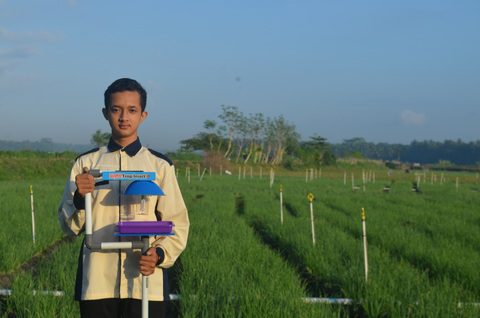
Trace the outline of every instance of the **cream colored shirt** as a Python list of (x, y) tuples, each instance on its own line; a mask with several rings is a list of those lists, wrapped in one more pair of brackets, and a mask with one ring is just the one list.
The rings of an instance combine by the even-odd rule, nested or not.
[[(143, 215), (141, 210), (142, 206), (139, 196), (126, 196), (123, 194), (130, 181), (112, 181), (97, 184), (92, 196), (93, 243), (137, 240), (141, 238), (121, 237), (114, 236), (117, 221), (174, 221), (174, 236), (150, 237), (151, 246), (162, 248), (166, 257), (149, 278), (149, 300), (164, 301), (163, 270), (172, 266), (186, 246), (189, 229), (189, 220), (187, 210), (176, 179), (174, 166), (163, 156), (142, 146), (138, 140), (123, 149), (111, 140), (108, 146), (96, 149), (77, 158), (71, 171), (58, 212), (59, 221), (63, 231), (70, 235), (78, 235), (84, 230), (85, 216), (85, 209), (78, 210), (74, 203), (74, 194), (76, 190), (75, 179), (85, 166), (90, 170), (97, 169), (102, 171), (123, 170), (132, 170), (156, 173), (155, 183), (164, 191), (164, 196), (145, 196)], [(130, 298), (141, 299), (142, 295), (141, 273), (139, 271), (140, 250), (114, 250), (92, 251), (83, 245), (79, 265), (80, 275), (77, 279), (77, 299), (86, 300), (109, 298)]]

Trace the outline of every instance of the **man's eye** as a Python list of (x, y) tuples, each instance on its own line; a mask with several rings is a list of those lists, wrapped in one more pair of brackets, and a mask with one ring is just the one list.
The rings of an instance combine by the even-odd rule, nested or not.
[(114, 108), (113, 107), (110, 111), (113, 113), (119, 112), (118, 111), (118, 109)]
[(137, 109), (133, 108), (132, 107), (129, 111), (131, 112), (129, 113), (136, 113), (137, 111)]

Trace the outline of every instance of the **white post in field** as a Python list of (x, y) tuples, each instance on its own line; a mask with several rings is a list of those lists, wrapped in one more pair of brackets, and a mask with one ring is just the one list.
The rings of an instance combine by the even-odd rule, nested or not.
[(365, 170), (362, 170), (362, 176), (363, 188), (363, 192), (365, 192), (366, 188), (365, 184), (366, 182), (366, 175)]
[(458, 192), (459, 186), (459, 177), (456, 177), (456, 192)]
[(207, 169), (205, 167), (200, 177), (200, 181), (202, 181), (203, 178)]
[(36, 241), (36, 238), (35, 223), (34, 203), (33, 192), (33, 188), (31, 184), (30, 186), (30, 194), (31, 208), (32, 226), (32, 236), (33, 242), (35, 245)]
[(315, 239), (315, 234), (314, 219), (313, 206), (313, 202), (315, 198), (313, 194), (314, 193), (308, 193), (307, 198), (310, 204), (310, 209), (311, 223), (312, 241), (312, 242), (314, 246), (316, 242)]
[(239, 166), (238, 175), (238, 180), (241, 180), (241, 166)]
[(346, 185), (347, 177), (347, 173), (348, 172), (344, 171), (344, 185)]
[(365, 210), (363, 207), (361, 211), (362, 229), (362, 235), (364, 251), (364, 260), (365, 278), (366, 283), (368, 280), (368, 262), (367, 243), (366, 224), (366, 215)]
[(283, 226), (283, 187), (284, 186), (280, 185), (280, 217), (281, 223)]
[(200, 164), (197, 164), (198, 177), (200, 177)]
[(273, 168), (271, 168), (270, 171), (270, 188), (273, 186), (274, 180), (275, 177)]

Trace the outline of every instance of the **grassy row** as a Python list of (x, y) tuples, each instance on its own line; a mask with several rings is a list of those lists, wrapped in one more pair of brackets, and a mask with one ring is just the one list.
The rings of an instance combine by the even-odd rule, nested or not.
[[(296, 248), (297, 259), (313, 272), (317, 278), (323, 280), (324, 285), (339, 285), (345, 293), (356, 296), (356, 299), (363, 299), (364, 308), (371, 316), (383, 313), (406, 315), (413, 312), (419, 314), (425, 309), (423, 313), (433, 317), (438, 312), (436, 308), (441, 308), (441, 312), (450, 312), (452, 316), (459, 314), (455, 308), (456, 301), (475, 301), (472, 292), (462, 292), (463, 284), (453, 283), (448, 272), (443, 276), (433, 280), (429, 277), (428, 273), (417, 270), (409, 263), (393, 255), (391, 251), (372, 245), (369, 250), (371, 262), (376, 265), (371, 266), (370, 280), (367, 288), (360, 286), (356, 277), (349, 277), (352, 272), (351, 268), (353, 264), (358, 269), (362, 268), (361, 264), (361, 245), (359, 241), (361, 230), (357, 215), (347, 215), (347, 209), (342, 211), (334, 210), (325, 207), (321, 208), (321, 215), (316, 221), (318, 242), (314, 248), (311, 243), (309, 213), (305, 198), (301, 195), (286, 195), (296, 202), (305, 202), (296, 207), (298, 217), (287, 218), (284, 226), (277, 226), (274, 231), (269, 227), (271, 234), (275, 236), (282, 248), (291, 249), (292, 246)], [(278, 207), (269, 203), (269, 207), (262, 205), (262, 198), (252, 194), (252, 199), (256, 207), (260, 206), (259, 210), (252, 214), (251, 218), (258, 218), (259, 212), (276, 210), (276, 213), (262, 214), (264, 218), (263, 224), (279, 224)], [(347, 229), (341, 223), (357, 224)], [(418, 304), (411, 309), (404, 304)], [(398, 308), (394, 305), (399, 302), (403, 304)], [(307, 232), (299, 236), (298, 232)], [(328, 262), (322, 262), (327, 256)]]
[[(12, 286), (12, 296), (6, 299), (4, 303), (0, 303), (3, 308), (0, 308), (1, 317), (9, 317), (12, 315), (16, 317), (79, 317), (79, 311), (78, 306), (74, 300), (74, 288), (76, 271), (77, 267), (78, 253), (82, 239), (77, 240), (62, 245), (52, 254), (42, 259), (35, 267), (32, 271), (17, 275)], [(33, 290), (40, 291), (62, 291), (66, 294), (62, 297), (55, 297), (51, 295), (38, 294), (33, 297)]]
[[(453, 187), (427, 186), (421, 195), (411, 194), (408, 182), (396, 182), (389, 195), (381, 193), (381, 184), (368, 184), (366, 192), (352, 193), (350, 187), (337, 180), (315, 180), (306, 184), (304, 178), (294, 177), (278, 178), (273, 188), (268, 187), (268, 177), (238, 180), (235, 176), (207, 176), (201, 181), (194, 177), (189, 184), (182, 176), (180, 180), (190, 214), (191, 230), (188, 247), (180, 259), (178, 290), (183, 298), (179, 304), (181, 315), (187, 317), (221, 316), (250, 317), (260, 316), (277, 317), (297, 317), (358, 315), (404, 317), (436, 317), (440, 316), (469, 317), (479, 315), (479, 310), (469, 306), (458, 308), (457, 302), (478, 302), (478, 275), (475, 270), (478, 254), (474, 243), (478, 234), (478, 216), (474, 207), (479, 203), (474, 193), (461, 188), (458, 194)], [(12, 198), (27, 197), (17, 201), (0, 198), (0, 211), (17, 211), (0, 232), (1, 264), (6, 271), (19, 266), (15, 258), (27, 259), (61, 236), (55, 214), (64, 184), (64, 178), (34, 183), (37, 217), (37, 246), (31, 245), (30, 208), (28, 184), (20, 181), (0, 183), (0, 188)], [(33, 273), (18, 275), (12, 288), (16, 291), (0, 309), (2, 317), (12, 313), (22, 316), (43, 317), (77, 316), (78, 310), (73, 300), (73, 287), (80, 239), (73, 243), (68, 243), (37, 265)], [(358, 209), (362, 206), (367, 208), (368, 218), (370, 271), (368, 284), (364, 282), (361, 234)], [(305, 296), (348, 297), (359, 302), (348, 308), (305, 304), (300, 299)], [(314, 247), (311, 241), (309, 211), (305, 194), (312, 190), (319, 199), (315, 202), (317, 243)], [(284, 195), (293, 213), (286, 212), (284, 225), (280, 225), (278, 194), (278, 183), (284, 184)], [(48, 296), (30, 296), (31, 289), (64, 290), (67, 296), (61, 299)], [(456, 213), (456, 218), (448, 223), (448, 214)], [(447, 198), (458, 198), (459, 202), (448, 202)]]
[[(190, 207), (191, 231), (188, 248), (182, 256), (182, 271), (180, 283), (180, 291), (182, 295), (181, 312), (183, 317), (298, 317), (329, 316), (338, 315), (343, 309), (326, 306), (314, 306), (303, 303), (300, 298), (305, 295), (302, 283), (294, 269), (283, 261), (281, 257), (263, 244), (241, 217), (243, 208), (237, 192), (218, 192), (211, 189), (208, 182), (204, 182), (199, 190), (190, 191), (188, 187), (184, 188)], [(198, 184), (193, 188), (199, 189)]]
[[(480, 261), (478, 246), (474, 244), (475, 237), (480, 238), (474, 226), (468, 227), (462, 218), (471, 211), (464, 212), (451, 203), (446, 203), (442, 196), (433, 193), (429, 195), (436, 198), (437, 202), (443, 202), (442, 209), (436, 209), (425, 200), (426, 196), (420, 196), (408, 193), (404, 194), (373, 195), (360, 193), (356, 196), (347, 196), (341, 191), (336, 193), (332, 192), (322, 197), (319, 203), (319, 208), (323, 210), (324, 204), (333, 209), (330, 219), (345, 231), (354, 232), (358, 229), (358, 223), (352, 221), (355, 211), (359, 211), (359, 205), (368, 207), (369, 215), (369, 240), (371, 244), (375, 244), (388, 251), (397, 258), (404, 258), (422, 270), (428, 271), (430, 276), (439, 277), (446, 277), (472, 291), (477, 292), (480, 281), (477, 268)], [(383, 198), (396, 198), (396, 204), (392, 204)], [(398, 204), (398, 201), (408, 201), (414, 204)], [(448, 197), (456, 197), (452, 194)]]
[[(0, 249), (2, 256), (0, 259), (0, 272), (6, 272), (10, 271), (29, 259), (34, 255), (40, 252), (55, 241), (61, 238), (62, 234), (58, 224), (57, 213), (58, 205), (60, 201), (64, 185), (65, 180), (57, 178), (53, 179), (38, 180), (30, 183), (23, 181), (0, 181), (0, 214), (2, 217), (2, 225), (0, 228)], [(36, 240), (34, 245), (32, 237), (32, 217), (30, 199), (30, 192), (29, 187), (31, 183), (33, 185), (35, 218)]]

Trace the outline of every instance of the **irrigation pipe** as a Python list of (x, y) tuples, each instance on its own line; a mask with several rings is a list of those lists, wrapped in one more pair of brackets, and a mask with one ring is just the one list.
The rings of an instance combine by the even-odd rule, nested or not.
[(313, 304), (321, 303), (319, 304), (332, 304), (347, 305), (351, 305), (355, 302), (351, 299), (347, 298), (323, 298), (309, 297), (305, 297), (301, 299), (306, 303)]
[[(321, 304), (344, 305), (352, 305), (358, 303), (352, 299), (348, 298), (332, 298), (310, 297), (301, 297), (302, 301), (308, 304)], [(64, 297), (66, 292), (55, 290), (52, 291), (48, 290), (43, 290), (39, 291), (35, 290), (32, 290), (32, 295), (36, 296), (40, 295), (43, 296)], [(462, 308), (468, 306), (480, 307), (480, 303), (470, 302), (472, 303), (458, 302), (457, 305), (458, 308)], [(10, 289), (0, 289), (0, 297), (8, 297), (12, 296), (14, 292)], [(181, 301), (182, 296), (178, 294), (169, 294), (169, 301)], [(196, 295), (192, 295), (192, 297), (196, 297)]]
[[(33, 296), (42, 295), (58, 297), (62, 297), (66, 295), (65, 294), (63, 291), (59, 291), (55, 290), (54, 291), (44, 290), (39, 291), (35, 290), (32, 290), (32, 294)], [(12, 295), (13, 293), (11, 289), (0, 289), (0, 296), (5, 297), (13, 296)]]

